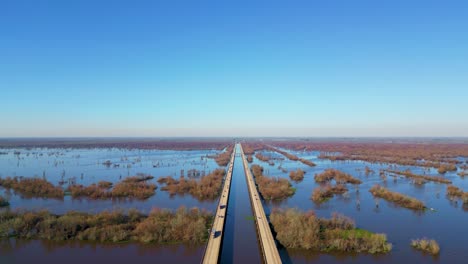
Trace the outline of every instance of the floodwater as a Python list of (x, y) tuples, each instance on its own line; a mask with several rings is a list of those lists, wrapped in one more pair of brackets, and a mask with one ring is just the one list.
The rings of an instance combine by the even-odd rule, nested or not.
[(199, 246), (195, 247), (191, 246), (177, 245), (153, 246), (134, 244), (124, 244), (114, 245), (98, 244), (78, 242), (64, 242), (42, 241), (35, 240), (31, 241), (18, 241), (12, 239), (5, 241), (0, 241), (0, 263), (11, 264), (34, 263), (67, 263), (71, 264), (94, 263), (167, 263), (171, 262), (176, 263), (199, 263), (203, 256), (204, 250), (204, 246)]
[[(206, 174), (219, 167), (215, 161), (205, 156), (219, 153), (214, 150), (175, 151), (171, 150), (153, 150), (101, 149), (7, 149), (0, 151), (9, 153), (0, 155), (0, 177), (14, 176), (35, 177), (45, 178), (56, 185), (61, 181), (65, 182), (64, 187), (68, 186), (68, 181), (74, 181), (78, 184), (88, 185), (102, 181), (107, 181), (115, 183), (128, 176), (133, 176), (139, 173), (149, 174), (155, 177), (151, 182), (157, 184), (157, 179), (162, 176), (168, 176), (179, 177), (182, 169), (186, 178), (189, 170), (194, 169)], [(54, 213), (61, 214), (71, 210), (83, 211), (93, 213), (106, 210), (135, 208), (147, 213), (154, 207), (175, 209), (181, 206), (202, 208), (212, 211), (216, 210), (216, 201), (206, 201), (200, 202), (189, 195), (181, 196), (171, 196), (166, 192), (157, 189), (155, 195), (146, 200), (101, 200), (73, 199), (69, 196), (65, 196), (64, 200), (36, 198), (31, 199), (22, 197), (12, 192), (6, 192), (0, 188), (0, 192), (10, 200), (11, 208), (38, 209), (44, 208)], [(111, 161), (110, 166), (103, 165), (107, 161)], [(15, 152), (21, 153), (17, 156)]]
[[(153, 175), (155, 178), (151, 181), (155, 183), (160, 176), (173, 176), (178, 178), (184, 169), (184, 176), (188, 178), (188, 170), (197, 169), (201, 175), (208, 174), (218, 167), (214, 160), (206, 157), (220, 152), (215, 150), (174, 151), (170, 150), (86, 149), (2, 149), (0, 157), (0, 177), (14, 176), (37, 177), (44, 178), (56, 185), (63, 181), (65, 189), (71, 180), (79, 184), (88, 185), (103, 180), (115, 183), (126, 177), (141, 173)], [(31, 263), (38, 260), (42, 263), (127, 263), (129, 259), (138, 263), (166, 263), (170, 262), (179, 263), (199, 263), (203, 256), (205, 245), (194, 246), (178, 245), (166, 245), (162, 246), (131, 244), (108, 245), (85, 243), (62, 243), (47, 241), (24, 241), (11, 239), (7, 241), (1, 241), (0, 250), (0, 263)], [(146, 200), (101, 200), (73, 199), (69, 196), (65, 196), (64, 200), (36, 198), (24, 198), (10, 191), (0, 188), (0, 194), (9, 199), (11, 209), (46, 209), (54, 213), (61, 214), (71, 210), (94, 213), (106, 210), (135, 208), (147, 213), (154, 207), (176, 209), (181, 206), (203, 208), (214, 213), (218, 201), (205, 201), (201, 202), (189, 195), (172, 197), (166, 192), (162, 191), (158, 188), (155, 195)], [(109, 160), (112, 165), (108, 166), (102, 164)]]
[[(467, 263), (468, 255), (468, 211), (462, 206), (462, 202), (455, 203), (446, 197), (446, 184), (441, 184), (429, 182), (421, 186), (412, 184), (410, 179), (398, 176), (395, 182), (393, 177), (387, 177), (386, 183), (379, 175), (379, 169), (388, 168), (387, 164), (382, 165), (359, 161), (334, 162), (318, 159), (319, 152), (298, 152), (286, 150), (291, 153), (316, 163), (317, 167), (310, 167), (297, 161), (283, 160), (274, 160), (275, 165), (271, 166), (254, 158), (254, 163), (263, 166), (267, 175), (289, 178), (289, 172), (300, 168), (306, 171), (304, 179), (301, 183), (292, 183), (297, 189), (295, 195), (288, 199), (279, 203), (268, 202), (264, 203), (266, 212), (270, 213), (273, 208), (279, 207), (286, 208), (294, 207), (304, 210), (314, 210), (318, 216), (329, 218), (333, 212), (338, 212), (350, 217), (355, 220), (357, 227), (367, 229), (374, 232), (387, 234), (387, 238), (393, 245), (392, 251), (386, 255), (351, 254), (330, 254), (316, 253), (304, 251), (279, 249), (284, 263), (308, 263), (312, 262), (325, 263), (461, 263)], [(314, 180), (314, 175), (323, 171), (328, 168), (335, 168), (346, 172), (364, 181), (357, 189), (351, 185), (347, 185), (350, 192), (346, 195), (339, 195), (320, 205), (315, 204), (310, 198), (312, 191), (317, 185)], [(377, 200), (380, 206), (376, 209), (376, 202), (368, 190), (375, 184), (380, 184), (393, 191), (399, 192), (416, 198), (424, 202), (427, 207), (437, 210), (418, 213), (411, 210), (393, 205), (382, 199)], [(415, 250), (410, 246), (410, 240), (424, 237), (435, 239), (441, 247), (440, 255), (434, 257)], [(444, 177), (451, 180), (455, 185), (468, 192), (468, 177), (463, 178), (450, 171)], [(424, 167), (398, 166), (398, 170), (410, 169), (415, 173), (439, 176), (436, 170), (425, 171)], [(280, 158), (284, 158), (281, 154), (264, 151), (263, 154)], [(364, 170), (367, 165), (374, 170), (374, 174), (366, 176)], [(280, 165), (288, 171), (287, 173), (277, 169)], [(361, 208), (357, 207), (358, 200)]]
[(236, 157), (234, 163), (231, 187), (229, 197), (226, 222), (221, 251), (220, 263), (261, 263), (261, 255), (257, 239), (255, 223), (253, 216), (245, 174), (239, 145), (236, 145)]
[[(297, 189), (295, 195), (281, 202), (264, 202), (266, 214), (276, 207), (295, 207), (304, 210), (314, 210), (318, 216), (329, 218), (334, 211), (355, 219), (357, 227), (386, 234), (393, 247), (390, 253), (382, 255), (315, 253), (308, 251), (279, 249), (284, 263), (308, 263), (312, 262), (327, 263), (467, 263), (468, 255), (468, 209), (463, 207), (461, 202), (456, 203), (446, 198), (446, 185), (429, 182), (420, 186), (413, 184), (409, 178), (388, 176), (385, 182), (379, 175), (379, 170), (389, 166), (385, 164), (375, 164), (359, 161), (334, 162), (318, 159), (319, 152), (298, 152), (286, 150), (291, 153), (316, 163), (317, 167), (310, 167), (297, 161), (283, 160), (274, 160), (275, 165), (271, 166), (254, 158), (254, 162), (265, 168), (264, 175), (289, 178), (289, 171), (300, 168), (306, 171), (304, 181), (292, 184)], [(89, 149), (2, 149), (0, 155), (0, 176), (44, 177), (53, 183), (65, 182), (64, 187), (71, 181), (86, 185), (103, 180), (117, 182), (126, 177), (142, 173), (154, 175), (153, 183), (161, 176), (179, 176), (184, 169), (185, 176), (191, 168), (207, 174), (218, 167), (214, 160), (205, 157), (219, 152), (214, 150), (175, 151), (167, 150)], [(170, 262), (181, 263), (200, 263), (205, 245), (193, 247), (182, 245), (149, 246), (134, 243), (114, 245), (72, 242), (62, 243), (47, 241), (20, 241), (9, 239), (0, 242), (0, 263), (29, 263), (36, 261), (51, 263), (89, 263), (98, 262), (127, 263), (129, 258), (138, 263)], [(241, 158), (237, 157), (235, 161), (221, 257), (222, 263), (261, 263), (260, 254)], [(59, 214), (72, 210), (94, 213), (106, 210), (136, 208), (146, 213), (153, 207), (175, 209), (181, 206), (204, 208), (212, 212), (216, 210), (217, 201), (200, 202), (189, 195), (171, 197), (168, 193), (158, 189), (153, 197), (146, 200), (77, 200), (67, 196), (62, 200), (37, 198), (29, 199), (0, 188), (0, 193), (10, 199), (11, 209), (46, 209)], [(319, 206), (309, 199), (316, 185), (314, 175), (328, 168), (334, 168), (347, 172), (364, 182), (356, 188), (348, 184), (349, 193), (345, 195), (338, 195)], [(390, 189), (422, 200), (427, 206), (436, 210), (419, 213), (396, 206), (381, 199), (375, 200), (368, 190), (377, 183)], [(425, 237), (437, 240), (441, 248), (440, 255), (433, 257), (411, 248), (410, 240)], [(468, 177), (463, 178), (450, 171), (445, 177), (464, 190), (468, 192)], [(398, 170), (410, 169), (416, 174), (438, 175), (437, 170), (406, 166), (398, 166)], [(374, 170), (374, 174), (366, 175), (363, 170), (367, 166)], [(285, 158), (280, 154), (266, 151), (262, 154)], [(112, 163), (109, 167), (102, 164), (108, 160)], [(279, 165), (288, 172), (279, 169)], [(467, 158), (460, 157), (464, 162)]]

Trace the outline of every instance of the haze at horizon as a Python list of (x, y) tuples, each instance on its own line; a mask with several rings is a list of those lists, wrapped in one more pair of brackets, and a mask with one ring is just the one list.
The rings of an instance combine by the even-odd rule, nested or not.
[(73, 3), (65, 1), (4, 1), (0, 8), (0, 39), (0, 81), (2, 104), (0, 137), (33, 136), (326, 136), (468, 136), (468, 86), (468, 33), (468, 4), (463, 1), (440, 2), (436, 1), (394, 1), (386, 3), (367, 1), (312, 3), (300, 0), (295, 7), (289, 3), (237, 1), (233, 3), (177, 1), (166, 4), (146, 0), (138, 4), (121, 1), (81, 1)]

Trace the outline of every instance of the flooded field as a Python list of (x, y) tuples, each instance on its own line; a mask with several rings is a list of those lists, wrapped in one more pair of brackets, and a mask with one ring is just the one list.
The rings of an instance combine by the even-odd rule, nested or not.
[[(393, 248), (388, 254), (376, 255), (357, 254), (315, 253), (308, 251), (279, 249), (284, 262), (303, 263), (315, 262), (326, 263), (394, 263), (430, 262), (437, 263), (464, 263), (468, 256), (466, 249), (468, 242), (466, 223), (468, 223), (468, 211), (459, 200), (450, 200), (446, 195), (447, 184), (428, 182), (424, 184), (415, 184), (413, 180), (402, 176), (389, 173), (384, 180), (380, 175), (379, 170), (388, 168), (390, 164), (377, 164), (360, 161), (332, 161), (318, 158), (320, 153), (316, 151), (295, 151), (282, 149), (294, 155), (314, 162), (317, 166), (311, 167), (297, 161), (292, 161), (276, 152), (262, 150), (262, 154), (271, 158), (275, 165), (271, 165), (254, 157), (253, 164), (258, 164), (264, 167), (264, 174), (289, 179), (289, 172), (300, 168), (306, 172), (303, 181), (297, 183), (290, 181), (297, 190), (292, 197), (282, 201), (268, 201), (264, 203), (266, 210), (271, 212), (274, 208), (288, 208), (295, 207), (306, 211), (313, 210), (320, 217), (329, 218), (333, 212), (339, 212), (355, 220), (357, 227), (378, 233), (385, 233)], [(314, 176), (330, 168), (334, 168), (347, 173), (361, 180), (362, 184), (354, 186), (348, 183), (348, 192), (336, 195), (332, 198), (322, 203), (316, 203), (311, 200), (312, 191), (321, 184), (314, 181)], [(424, 202), (429, 209), (424, 211), (415, 211), (398, 206), (383, 199), (375, 199), (369, 191), (374, 184), (379, 184), (389, 189), (418, 199)], [(452, 184), (464, 190), (468, 190), (468, 179), (457, 175), (460, 170), (440, 175), (435, 168), (430, 169), (422, 167), (395, 165), (400, 172), (409, 169), (416, 174), (422, 174), (442, 177), (451, 180)], [(434, 239), (439, 243), (441, 250), (439, 255), (432, 256), (413, 249), (410, 245), (411, 240), (424, 237)], [(366, 174), (365, 167), (373, 171)], [(463, 162), (466, 158), (459, 157)]]
[[(129, 176), (140, 174), (148, 174), (156, 177), (150, 181), (156, 184), (159, 177), (168, 176), (179, 177), (182, 171), (187, 178), (190, 170), (195, 170), (199, 173), (198, 177), (207, 174), (219, 167), (214, 160), (206, 157), (220, 152), (213, 150), (174, 151), (170, 150), (141, 150), (111, 149), (35, 149), (28, 150), (22, 149), (5, 149), (1, 151), (8, 154), (0, 155), (0, 177), (16, 176), (44, 178), (55, 185), (61, 184), (65, 187), (72, 183), (81, 184), (86, 186), (101, 181), (107, 181), (115, 183)], [(183, 205), (187, 207), (198, 207), (213, 210), (216, 206), (215, 202), (205, 201), (201, 202), (189, 195), (181, 196), (170, 196), (167, 192), (157, 189), (155, 195), (144, 201), (134, 199), (110, 200), (73, 199), (69, 196), (65, 196), (63, 200), (36, 198), (24, 198), (12, 192), (1, 191), (10, 200), (11, 208), (37, 209), (45, 208), (55, 213), (60, 214), (70, 210), (76, 210), (90, 212), (98, 212), (104, 210), (132, 208), (147, 211), (154, 207), (175, 209)]]
[(8, 241), (2, 241), (0, 245), (0, 263), (32, 263), (36, 261), (43, 263), (70, 263), (75, 264), (84, 263), (94, 263), (98, 262), (107, 263), (128, 263), (128, 257), (139, 263), (165, 263), (174, 261), (178, 263), (198, 263), (203, 256), (204, 246), (193, 246), (175, 245), (157, 246), (133, 244), (125, 244), (121, 245), (111, 244), (107, 245), (102, 243), (98, 244), (78, 242), (64, 242), (42, 241), (35, 240), (29, 241), (16, 241), (12, 239)]
[[(455, 158), (459, 161), (458, 170), (441, 173), (436, 167), (373, 162), (358, 160), (332, 160), (321, 157), (323, 151), (306, 150), (298, 151), (276, 146), (276, 150), (265, 148), (248, 155), (252, 163), (263, 167), (264, 184), (274, 184), (266, 180), (268, 176), (283, 178), (291, 182), (294, 194), (262, 201), (267, 215), (279, 208), (295, 208), (305, 211), (313, 210), (318, 217), (330, 218), (336, 211), (354, 220), (357, 227), (376, 233), (384, 233), (392, 246), (391, 252), (384, 254), (318, 252), (307, 250), (279, 248), (283, 263), (308, 263), (312, 262), (329, 263), (407, 263), (416, 261), (434, 263), (463, 263), (468, 257), (466, 227), (468, 220), (468, 208), (460, 199), (446, 196), (448, 183), (420, 180), (402, 175), (408, 169), (414, 174), (430, 178), (437, 177), (438, 181), (448, 181), (462, 190), (468, 190), (468, 180), (463, 174), (468, 159), (462, 156)], [(184, 195), (178, 192), (191, 185), (178, 185), (181, 175), (186, 179), (198, 179), (213, 172), (220, 167), (214, 158), (221, 153), (225, 154), (218, 162), (229, 158), (229, 153), (220, 149), (202, 150), (169, 150), (110, 148), (5, 148), (0, 151), (0, 178), (21, 177), (43, 179), (66, 190), (69, 185), (89, 185), (103, 181), (115, 184), (131, 176), (155, 176), (147, 181), (157, 186), (154, 194), (146, 199), (125, 198), (113, 199), (92, 199), (85, 197), (73, 197), (66, 191), (63, 198), (31, 198), (0, 186), (0, 194), (7, 199), (10, 205), (0, 210), (13, 210), (17, 209), (36, 210), (46, 209), (52, 213), (61, 215), (72, 210), (94, 214), (106, 211), (121, 209), (125, 211), (134, 208), (148, 215), (153, 207), (170, 209), (174, 211), (181, 206), (202, 208), (212, 213), (216, 210), (217, 199), (200, 199), (186, 191)], [(2, 241), (0, 247), (1, 263), (28, 263), (33, 259), (40, 259), (50, 263), (69, 262), (76, 263), (87, 261), (89, 257), (107, 262), (121, 263), (124, 255), (131, 256), (140, 263), (177, 261), (187, 263), (199, 263), (203, 256), (205, 244), (195, 246), (181, 243), (164, 245), (133, 243), (61, 242), (46, 240), (27, 240), (10, 238)], [(260, 262), (260, 253), (241, 159), (237, 156), (234, 165), (233, 177), (220, 260), (224, 263), (249, 262)], [(346, 190), (318, 202), (311, 199), (314, 189), (327, 186), (327, 183), (318, 183), (314, 176), (330, 169), (337, 169), (362, 183), (358, 184), (345, 183)], [(426, 210), (413, 210), (374, 196), (368, 191), (377, 184), (389, 190), (415, 198), (424, 203)], [(412, 240), (421, 238), (435, 239), (440, 246), (440, 254), (432, 255), (414, 249), (410, 244)], [(165, 187), (171, 177), (173, 191), (173, 196)], [(294, 170), (299, 176), (292, 181), (289, 174)], [(166, 182), (157, 181), (161, 177), (165, 177)], [(327, 156), (340, 153), (327, 152)], [(304, 171), (303, 180), (300, 170)]]
[(468, 1), (211, 1), (40, 1), (0, 0), (0, 85), (1, 89), (0, 132), (0, 264), (188, 263), (225, 264), (331, 263), (336, 264), (405, 263), (468, 264)]
[[(221, 152), (217, 150), (156, 150), (105, 148), (79, 149), (46, 148), (13, 148), (0, 150), (0, 177), (31, 177), (44, 179), (57, 186), (61, 186), (65, 189), (71, 184), (87, 186), (102, 181), (116, 183), (129, 176), (142, 175), (151, 175), (155, 177), (148, 182), (158, 185), (154, 195), (147, 199), (100, 199), (74, 198), (66, 194), (62, 199), (25, 197), (12, 190), (0, 189), (0, 194), (9, 201), (10, 206), (0, 210), (13, 210), (17, 209), (36, 210), (45, 209), (55, 214), (63, 214), (72, 210), (91, 213), (121, 209), (125, 211), (134, 208), (146, 214), (154, 207), (174, 210), (182, 206), (200, 208), (213, 212), (216, 208), (217, 200), (198, 200), (189, 194), (181, 195), (172, 195), (162, 190), (157, 181), (159, 177), (171, 176), (175, 178), (183, 177), (197, 179), (219, 168), (213, 158), (207, 158)], [(37, 240), (27, 241), (11, 239), (3, 242), (0, 247), (1, 263), (30, 263), (32, 259), (40, 259), (52, 264), (63, 262), (80, 263), (88, 260), (92, 257), (107, 262), (122, 263), (122, 256), (130, 256), (139, 263), (149, 263), (154, 261), (199, 262), (203, 255), (205, 245), (193, 246), (180, 244), (155, 246), (140, 244), (100, 244), (71, 242), (67, 243)]]

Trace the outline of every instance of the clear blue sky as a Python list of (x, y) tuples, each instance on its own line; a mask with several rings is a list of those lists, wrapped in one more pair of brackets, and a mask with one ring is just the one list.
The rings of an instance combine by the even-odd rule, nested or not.
[(79, 1), (40, 1), (2, 0), (0, 4), (0, 137), (23, 136), (468, 136), (468, 1), (254, 1)]

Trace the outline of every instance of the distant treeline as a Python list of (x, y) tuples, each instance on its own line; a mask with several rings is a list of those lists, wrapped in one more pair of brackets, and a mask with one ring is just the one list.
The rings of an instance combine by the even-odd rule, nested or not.
[(260, 151), (265, 149), (265, 145), (263, 143), (257, 142), (243, 142), (242, 145), (243, 150), (245, 155), (253, 155), (255, 152)]
[(431, 142), (417, 143), (408, 141), (391, 143), (374, 141), (370, 142), (334, 141), (327, 142), (327, 141), (285, 140), (281, 141), (272, 141), (271, 144), (277, 147), (299, 151), (321, 151), (319, 158), (334, 160), (360, 160), (375, 163), (393, 163), (401, 165), (429, 167), (437, 168), (440, 174), (457, 170), (456, 164), (464, 163), (456, 158), (461, 157), (468, 157), (468, 144), (464, 143), (437, 143)]
[(188, 150), (211, 149), (221, 150), (231, 144), (231, 141), (226, 139), (152, 139), (148, 138), (124, 139), (101, 138), (87, 139), (83, 138), (81, 139), (0, 139), (0, 148), (81, 148), (85, 149), (96, 148), (111, 148), (134, 149), (150, 149), (173, 150)]
[[(290, 160), (295, 161), (299, 161), (306, 165), (310, 166), (312, 167), (317, 165), (313, 162), (309, 160), (303, 158), (297, 157), (297, 156), (287, 152), (271, 146), (264, 143), (251, 141), (252, 142), (248, 142), (242, 143), (243, 148), (246, 155), (253, 155), (255, 152), (264, 150), (276, 152), (281, 154)], [(257, 153), (256, 157), (260, 160), (267, 162), (272, 158), (270, 157), (265, 156), (260, 153)]]

